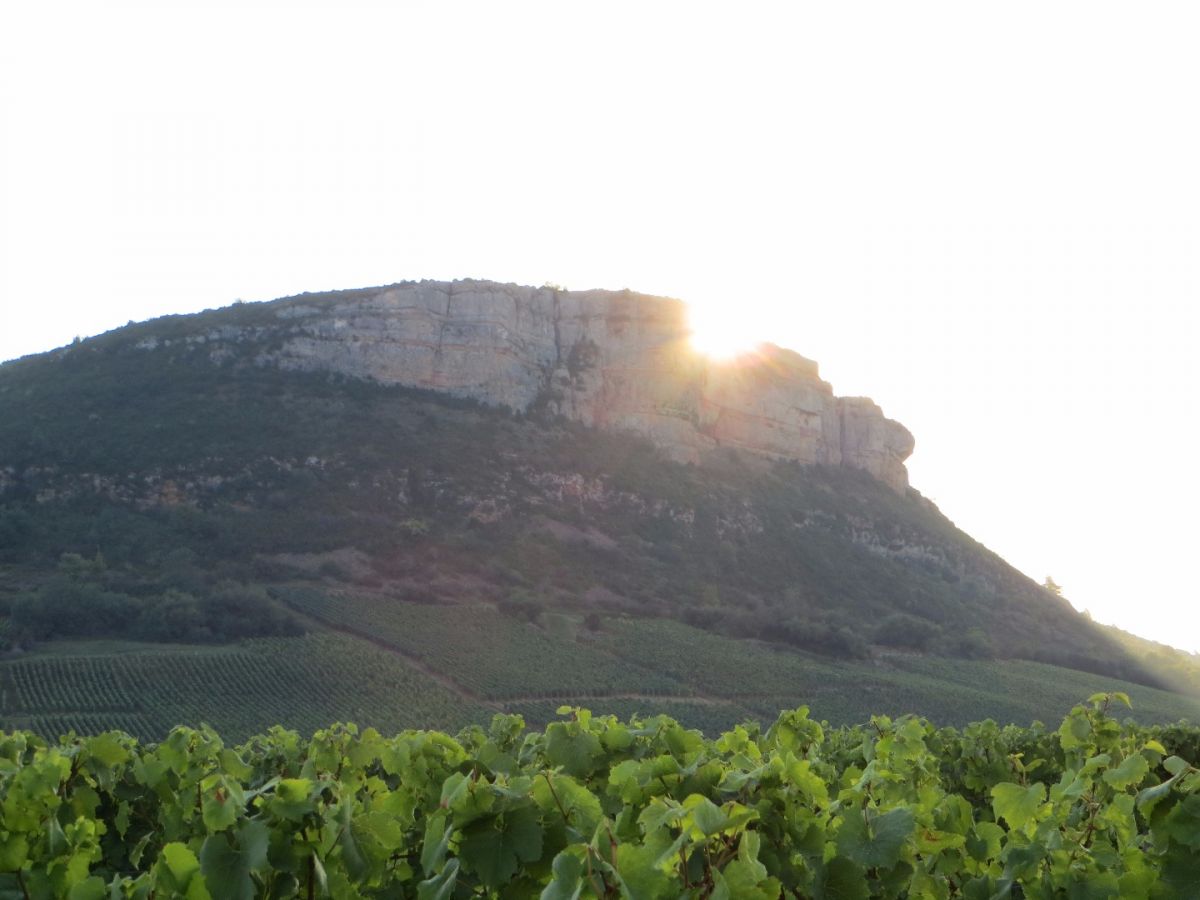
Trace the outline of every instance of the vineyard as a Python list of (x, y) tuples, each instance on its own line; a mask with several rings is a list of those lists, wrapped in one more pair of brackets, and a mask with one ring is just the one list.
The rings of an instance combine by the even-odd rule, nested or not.
[(49, 657), (12, 661), (0, 667), (4, 682), (4, 721), (52, 738), (72, 729), (83, 735), (118, 728), (142, 739), (161, 739), (177, 722), (207, 723), (235, 739), (243, 739), (271, 724), (311, 731), (336, 718), (352, 716), (369, 725), (391, 731), (409, 727), (457, 728), (491, 712), (473, 705), (382, 649), (344, 635), (324, 633), (298, 638), (258, 639), (236, 647), (186, 652), (139, 652), (83, 657)]
[(71, 730), (86, 735), (117, 728), (145, 740), (160, 740), (173, 726), (210, 724), (229, 740), (242, 740), (275, 724), (310, 732), (330, 721), (348, 718), (388, 732), (410, 727), (455, 730), (498, 712), (517, 713), (539, 726), (551, 721), (559, 704), (581, 705), (619, 716), (665, 714), (713, 736), (747, 719), (773, 720), (779, 711), (806, 702), (817, 717), (840, 725), (865, 721), (875, 711), (909, 711), (955, 726), (988, 716), (1005, 722), (1057, 721), (1076, 699), (1099, 690), (1126, 692), (1134, 701), (1138, 722), (1200, 721), (1200, 703), (1194, 698), (1030, 662), (957, 660), (898, 653), (865, 662), (835, 661), (760, 642), (721, 637), (671, 620), (608, 618), (598, 631), (583, 627), (582, 618), (556, 614), (534, 623), (483, 604), (419, 604), (378, 596), (342, 595), (306, 587), (279, 589), (280, 597), (308, 621), (309, 635), (263, 638), (216, 646), (91, 641), (65, 642), (0, 661), (0, 728), (31, 730), (51, 740)]
[(553, 698), (631, 692), (668, 695), (690, 694), (692, 690), (681, 682), (631, 661), (618, 666), (611, 655), (582, 642), (560, 639), (527, 622), (504, 616), (493, 606), (481, 605), (435, 606), (400, 602), (377, 597), (338, 596), (310, 589), (295, 589), (280, 593), (289, 605), (327, 624), (375, 639), (452, 677), (470, 693), (493, 700), (529, 697)]
[(740, 725), (710, 740), (664, 716), (625, 720), (567, 707), (543, 730), (528, 731), (519, 717), (501, 715), (457, 734), (409, 730), (392, 737), (346, 724), (322, 729), (307, 740), (280, 727), (230, 747), (211, 729), (176, 728), (156, 746), (117, 732), (48, 743), (27, 731), (0, 735), (0, 895), (27, 898), (357, 898), (563, 898), (813, 900), (888, 898), (1187, 900), (1200, 896), (1200, 769), (1196, 768), (1200, 731), (1190, 726), (1141, 726), (1115, 719), (1129, 697), (1098, 694), (1072, 710), (1057, 730), (981, 724), (940, 729), (918, 716), (876, 717), (864, 726), (833, 729), (809, 718), (807, 707), (782, 713), (768, 729)]
[(623, 660), (640, 663), (692, 687), (697, 693), (732, 699), (762, 719), (803, 701), (825, 720), (845, 724), (862, 722), (881, 709), (912, 711), (946, 723), (965, 724), (985, 716), (1008, 722), (1055, 721), (1072, 708), (1076, 699), (1103, 688), (1121, 690), (1134, 700), (1140, 722), (1169, 722), (1182, 716), (1200, 722), (1200, 703), (1196, 699), (1075, 671), (1026, 661), (972, 661), (898, 653), (888, 656), (886, 666), (831, 660), (757, 642), (735, 641), (669, 620), (628, 620), (614, 622), (595, 640), (595, 646)]

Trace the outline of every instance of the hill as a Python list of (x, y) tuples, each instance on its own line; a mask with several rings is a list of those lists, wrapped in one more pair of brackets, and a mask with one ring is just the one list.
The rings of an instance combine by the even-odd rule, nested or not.
[[(346, 716), (391, 726), (466, 723), (486, 708), (522, 711), (543, 722), (559, 700), (582, 699), (606, 711), (664, 711), (709, 727), (803, 702), (836, 722), (897, 705), (959, 723), (982, 717), (1055, 719), (1092, 690), (1140, 684), (1147, 718), (1197, 717), (1194, 700), (1162, 689), (1195, 689), (1195, 666), (1177, 653), (1168, 674), (1148, 649), (1095, 625), (964, 534), (906, 483), (902, 465), (912, 438), (862, 398), (836, 398), (802, 357), (772, 348), (719, 371), (685, 355), (675, 338), (677, 303), (625, 293), (583, 295), (467, 282), (458, 313), (448, 301), (432, 340), (421, 285), (304, 296), (137, 324), (46, 354), (0, 365), (0, 580), (6, 642), (22, 655), (0, 666), (7, 722), (86, 726), (118, 713), (144, 736), (200, 716), (244, 735), (279, 720), (308, 724)], [(202, 698), (202, 683), (227, 691), (218, 710)], [(66, 693), (41, 699), (18, 685), (28, 682)], [(263, 690), (283, 704), (268, 714)]]

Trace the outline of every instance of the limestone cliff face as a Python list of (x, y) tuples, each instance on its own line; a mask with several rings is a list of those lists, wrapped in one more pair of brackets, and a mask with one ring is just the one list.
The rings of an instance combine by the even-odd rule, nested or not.
[(388, 383), (432, 389), (520, 411), (541, 407), (593, 426), (641, 433), (680, 461), (702, 462), (706, 453), (725, 446), (754, 454), (809, 463), (838, 464), (863, 469), (902, 493), (908, 484), (904, 461), (914, 448), (911, 434), (865, 398), (836, 398), (812, 361), (770, 344), (733, 361), (713, 361), (691, 349), (685, 306), (679, 301), (622, 291), (564, 291), (475, 281), (423, 282), (349, 293), (314, 302), (297, 299), (279, 307), (281, 346), (264, 354), (265, 360), (289, 369), (331, 371)]

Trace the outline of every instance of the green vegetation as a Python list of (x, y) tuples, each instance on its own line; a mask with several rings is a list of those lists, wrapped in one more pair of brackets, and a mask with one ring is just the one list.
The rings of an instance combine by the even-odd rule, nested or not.
[(144, 746), (118, 732), (48, 744), (27, 732), (0, 735), (0, 892), (19, 897), (354, 898), (538, 897), (543, 898), (844, 898), (1186, 898), (1200, 891), (1200, 770), (1173, 740), (1195, 747), (1197, 729), (1150, 729), (1117, 722), (1110, 713), (1129, 698), (1102, 693), (1073, 709), (1055, 732), (978, 723), (957, 731), (914, 717), (873, 717), (869, 726), (830, 730), (799, 709), (781, 714), (770, 728), (737, 727), (710, 741), (663, 716), (623, 721), (569, 708), (543, 731), (526, 731), (520, 717), (500, 716), (457, 735), (408, 731), (392, 737), (340, 724), (305, 739), (280, 727), (229, 748), (212, 729), (175, 729), (161, 744)]
[[(1180, 671), (1159, 675), (1144, 653), (1124, 645), (958, 531), (919, 495), (897, 496), (864, 473), (837, 468), (750, 464), (735, 458), (698, 470), (666, 461), (645, 441), (536, 416), (518, 417), (447, 397), (319, 374), (284, 372), (262, 363), (262, 354), (277, 347), (289, 308), (324, 302), (308, 296), (134, 325), (59, 351), (0, 365), (0, 600), (13, 608), (10, 640), (20, 645), (54, 636), (63, 621), (125, 637), (201, 641), (287, 633), (291, 624), (268, 615), (241, 634), (208, 605), (230, 583), (248, 589), (300, 576), (383, 587), (407, 599), (506, 603), (537, 618), (539, 608), (583, 615), (670, 618), (728, 636), (763, 639), (838, 658), (867, 658), (872, 642), (953, 657), (1037, 660), (1145, 683), (1181, 685)], [(64, 553), (105, 567), (65, 585), (58, 572)], [(85, 604), (114, 609), (116, 616), (57, 616), (37, 609)], [(349, 568), (325, 556), (351, 548), (362, 554), (363, 565)]]
[(1003, 722), (1055, 721), (1069, 710), (1075, 697), (1096, 689), (1124, 691), (1134, 698), (1139, 722), (1200, 721), (1200, 702), (1181, 695), (1070, 670), (1022, 661), (973, 661), (894, 652), (868, 661), (838, 661), (759, 641), (724, 637), (669, 620), (611, 618), (599, 632), (563, 613), (544, 612), (535, 624), (478, 604), (432, 605), (407, 602), (377, 594), (346, 595), (295, 586), (277, 589), (309, 630), (305, 636), (253, 639), (225, 645), (188, 645), (102, 640), (56, 641), (0, 662), (0, 727), (29, 729), (51, 739), (72, 729), (84, 735), (119, 727), (145, 740), (159, 740), (175, 725), (208, 723), (235, 741), (277, 724), (306, 731), (343, 716), (383, 730), (428, 727), (455, 730), (494, 712), (521, 713), (530, 723), (545, 724), (560, 704), (587, 705), (618, 716), (666, 714), (711, 736), (749, 719), (773, 719), (780, 710), (806, 703), (819, 718), (841, 725), (865, 722), (873, 709), (910, 710), (950, 725), (964, 725), (986, 710)]
[(388, 645), (454, 679), (472, 694), (492, 700), (604, 696), (626, 692), (663, 695), (691, 693), (690, 687), (633, 662), (620, 664), (610, 655), (580, 641), (558, 639), (531, 623), (502, 615), (493, 607), (472, 605), (430, 606), (366, 596), (335, 596), (315, 590), (293, 589), (279, 592), (291, 606), (327, 623)]
[(66, 349), (0, 366), (0, 653), (0, 721), (46, 735), (119, 728), (156, 740), (175, 725), (209, 723), (236, 741), (278, 722), (301, 730), (347, 716), (382, 729), (462, 726), (494, 711), (519, 710), (533, 722), (546, 722), (559, 702), (598, 706), (623, 715), (666, 712), (709, 733), (804, 702), (829, 722), (854, 723), (881, 709), (916, 712), (958, 725), (989, 715), (1005, 721), (1056, 720), (1077, 697), (1103, 688), (1130, 692), (1145, 723), (1199, 717), (1200, 667), (1192, 657), (1104, 630), (964, 535), (915, 492), (899, 497), (860, 471), (726, 459), (700, 469), (668, 462), (646, 442), (537, 415), (516, 416), (438, 395), (317, 374), (279, 371), (260, 360), (277, 342), (282, 301), (134, 325)]
[(215, 583), (198, 596), (170, 586), (144, 597), (110, 588), (130, 580), (119, 572), (112, 578), (99, 555), (91, 562), (75, 554), (64, 554), (56, 572), (36, 589), (18, 594), (9, 605), (8, 631), (25, 641), (59, 637), (128, 636), (148, 641), (225, 642), (247, 637), (300, 634), (300, 625), (273, 602), (263, 588), (228, 581)]
[(489, 713), (384, 650), (347, 636), (327, 632), (298, 638), (259, 639), (228, 647), (190, 650), (126, 647), (124, 651), (82, 656), (79, 646), (72, 655), (36, 656), (0, 664), (0, 693), (5, 701), (1, 713), (6, 727), (24, 727), (53, 738), (71, 728), (86, 734), (118, 727), (146, 740), (160, 740), (174, 725), (207, 723), (240, 740), (273, 724), (310, 731), (339, 716), (353, 716), (363, 722), (389, 731), (415, 727), (455, 728)]

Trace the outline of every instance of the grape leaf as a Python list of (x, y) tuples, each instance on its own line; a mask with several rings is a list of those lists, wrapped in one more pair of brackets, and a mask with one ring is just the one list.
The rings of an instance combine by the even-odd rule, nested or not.
[(847, 811), (837, 837), (837, 853), (868, 867), (890, 867), (899, 862), (903, 845), (914, 830), (914, 812), (906, 807), (899, 807), (882, 814), (876, 814), (870, 809)]
[(567, 774), (578, 777), (585, 777), (593, 771), (597, 761), (603, 752), (600, 740), (594, 734), (580, 729), (578, 723), (566, 723), (556, 722), (549, 725), (546, 730), (546, 756), (552, 765), (561, 766)]
[(451, 859), (440, 873), (418, 884), (418, 900), (449, 900), (454, 894), (460, 863), (457, 859)]
[(526, 806), (475, 822), (463, 830), (459, 848), (459, 857), (466, 871), (475, 872), (488, 887), (499, 887), (509, 882), (518, 869), (520, 861), (529, 862), (539, 859), (542, 851), (542, 828), (536, 807)]
[(1046, 787), (1038, 782), (1026, 788), (1016, 784), (1004, 782), (996, 785), (992, 788), (993, 810), (997, 819), (1005, 819), (1010, 829), (1019, 829), (1036, 818), (1046, 798)]
[(1149, 764), (1140, 753), (1133, 753), (1124, 759), (1121, 764), (1104, 772), (1102, 776), (1103, 781), (1118, 791), (1122, 791), (1131, 786), (1140, 783), (1149, 771)]
[(254, 900), (257, 891), (250, 872), (266, 865), (269, 834), (266, 824), (258, 821), (249, 821), (237, 831), (237, 846), (232, 846), (227, 833), (212, 833), (204, 842), (198, 857), (210, 893), (225, 900)]
[(864, 871), (855, 862), (843, 857), (835, 857), (823, 865), (814, 887), (813, 900), (870, 900), (870, 895)]
[(552, 878), (540, 895), (539, 900), (579, 900), (583, 889), (584, 867), (580, 858), (569, 848), (557, 854), (552, 865)]

